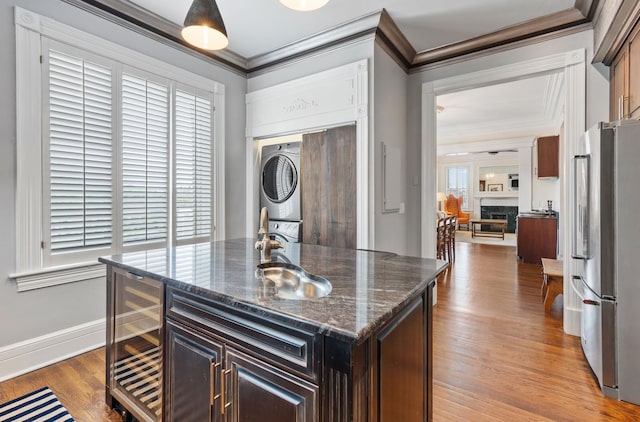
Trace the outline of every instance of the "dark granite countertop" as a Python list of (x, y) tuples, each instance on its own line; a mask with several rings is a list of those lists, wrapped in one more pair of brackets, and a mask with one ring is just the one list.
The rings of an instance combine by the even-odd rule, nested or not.
[(262, 283), (254, 274), (260, 259), (259, 252), (254, 249), (255, 239), (248, 238), (181, 246), (173, 248), (128, 253), (100, 258), (100, 262), (113, 265), (136, 274), (162, 281), (171, 286), (228, 304), (259, 312), (268, 311), (301, 320), (317, 328), (318, 332), (352, 342), (358, 343), (398, 313), (416, 293), (423, 290), (447, 265), (444, 261), (403, 256), (391, 253), (334, 248), (305, 244), (287, 244), (286, 249), (272, 251), (273, 260), (288, 261), (330, 281), (333, 287), (332, 292), (324, 298), (301, 300), (291, 300), (265, 295)]

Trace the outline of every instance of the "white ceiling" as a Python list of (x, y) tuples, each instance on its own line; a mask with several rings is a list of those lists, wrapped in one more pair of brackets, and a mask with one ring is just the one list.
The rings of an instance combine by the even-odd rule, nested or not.
[[(228, 50), (248, 59), (273, 51), (302, 39), (384, 8), (417, 52), (469, 39), (574, 7), (576, 0), (332, 0), (322, 9), (311, 12), (296, 12), (282, 6), (278, 0), (216, 0), (229, 35)], [(557, 75), (546, 75), (522, 81), (518, 81), (439, 96), (436, 103), (446, 108), (438, 117), (438, 144), (451, 144), (538, 136), (557, 133), (562, 112), (562, 79)], [(192, 0), (128, 0), (140, 7), (181, 26)]]
[(563, 78), (561, 73), (546, 75), (438, 96), (437, 104), (445, 109), (437, 115), (437, 128), (438, 144), (462, 144), (470, 142), (504, 140), (557, 134), (562, 121), (564, 101)]
[[(575, 5), (575, 0), (341, 0), (332, 0), (321, 9), (311, 12), (299, 12), (291, 10), (280, 4), (279, 0), (216, 0), (227, 29), (229, 40), (229, 50), (246, 58), (251, 58), (274, 50), (325, 30), (384, 8), (408, 39), (416, 51), (422, 51), (482, 35), (536, 18), (571, 8)], [(178, 25), (182, 25), (192, 0), (128, 0)]]

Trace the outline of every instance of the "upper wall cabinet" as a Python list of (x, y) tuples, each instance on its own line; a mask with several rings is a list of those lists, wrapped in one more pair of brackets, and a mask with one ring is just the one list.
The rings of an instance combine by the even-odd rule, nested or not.
[(640, 118), (640, 22), (638, 22), (621, 48), (611, 65), (610, 94), (610, 120), (614, 121), (631, 118), (636, 119)]
[(537, 165), (537, 174), (538, 178), (559, 178), (559, 136), (555, 136), (546, 136), (537, 138), (537, 156), (538, 160)]

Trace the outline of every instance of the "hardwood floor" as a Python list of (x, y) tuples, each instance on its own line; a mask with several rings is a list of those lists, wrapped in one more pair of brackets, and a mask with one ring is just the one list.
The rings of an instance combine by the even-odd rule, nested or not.
[[(550, 314), (545, 314), (540, 292), (541, 266), (516, 262), (514, 247), (459, 243), (456, 248), (457, 260), (440, 281), (438, 287), (438, 304), (434, 310), (434, 421), (640, 421), (640, 407), (603, 397), (584, 360), (578, 338), (563, 334), (561, 296), (555, 301)], [(0, 403), (46, 385), (50, 387), (78, 422), (121, 421), (118, 415), (108, 409), (104, 402), (104, 349), (101, 348), (40, 370), (0, 383)]]
[(96, 422), (100, 421), (121, 422), (120, 416), (106, 406), (104, 399), (105, 395), (104, 383), (105, 379), (105, 357), (104, 348), (100, 348), (78, 356), (0, 383), (0, 403), (7, 401), (25, 394), (44, 386), (50, 387), (60, 401), (77, 422)]
[(640, 421), (640, 406), (603, 397), (582, 354), (579, 338), (564, 334), (562, 327), (562, 295), (557, 298), (549, 314), (545, 314), (540, 289), (542, 278), (540, 265), (519, 263), (515, 256), (515, 248), (459, 242), (456, 246), (456, 262), (438, 283), (438, 303), (434, 311), (434, 402), (434, 421)]

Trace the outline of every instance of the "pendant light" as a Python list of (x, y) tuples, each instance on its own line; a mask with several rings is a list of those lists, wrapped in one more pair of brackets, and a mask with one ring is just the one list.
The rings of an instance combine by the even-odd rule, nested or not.
[(225, 48), (228, 44), (227, 32), (221, 15), (215, 0), (194, 0), (186, 16), (182, 33), (182, 37), (189, 43), (199, 48), (207, 50), (217, 50)]
[(323, 6), (328, 3), (329, 0), (279, 0), (282, 4), (291, 9), (299, 11), (310, 11), (321, 8)]

